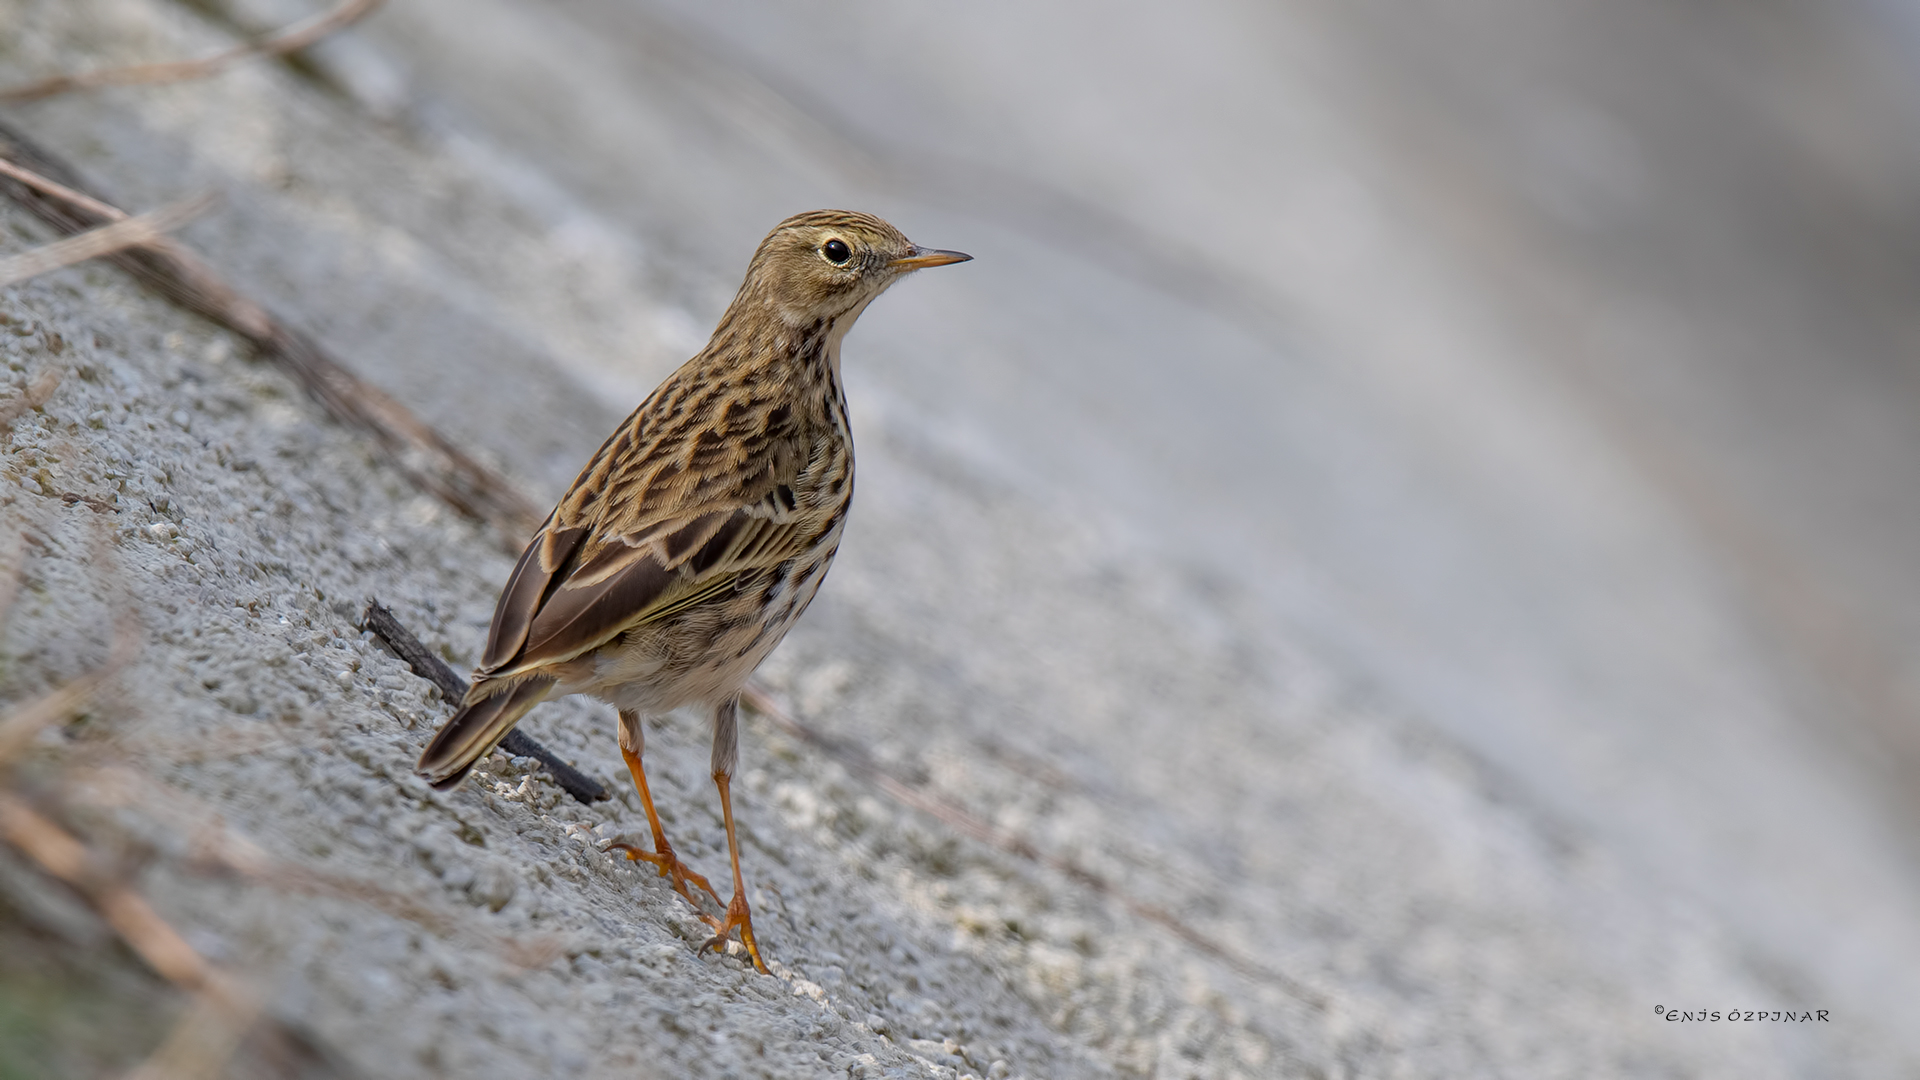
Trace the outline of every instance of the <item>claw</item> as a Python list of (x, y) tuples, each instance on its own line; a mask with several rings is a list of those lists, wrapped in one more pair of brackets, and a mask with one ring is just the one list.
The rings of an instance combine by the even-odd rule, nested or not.
[(726, 917), (722, 919), (702, 915), (703, 920), (715, 929), (715, 934), (702, 945), (700, 951), (710, 949), (723, 953), (731, 931), (737, 926), (740, 932), (740, 939), (756, 970), (762, 974), (772, 974), (759, 953), (752, 928), (748, 903), (742, 895), (736, 894), (728, 904)]
[[(608, 845), (608, 850), (619, 849), (631, 860), (651, 862), (716, 933), (699, 948), (723, 951), (731, 933), (737, 926), (742, 943), (758, 973), (771, 974), (755, 941), (739, 860), (739, 849), (730, 796), (730, 772), (717, 768), (713, 775), (721, 800), (734, 886), (732, 899), (724, 905), (725, 918), (716, 918), (703, 913), (688, 888), (689, 882), (703, 891), (718, 905), (722, 902), (708, 881), (678, 860), (666, 838), (647, 783), (641, 754), (642, 734), (639, 714), (624, 710), (620, 712), (622, 753), (646, 812), (654, 842), (654, 849), (648, 852), (630, 843), (616, 842)], [(727, 722), (716, 719), (716, 747), (734, 731), (731, 719), (734, 702), (730, 700), (720, 714)]]
[(646, 851), (630, 843), (616, 840), (607, 850), (620, 850), (630, 861), (645, 861), (655, 866), (661, 876), (669, 878), (673, 889), (697, 909), (699, 905), (688, 888), (689, 883), (705, 892), (719, 906), (722, 902), (708, 880), (678, 859), (671, 847), (660, 838), (657, 851)]

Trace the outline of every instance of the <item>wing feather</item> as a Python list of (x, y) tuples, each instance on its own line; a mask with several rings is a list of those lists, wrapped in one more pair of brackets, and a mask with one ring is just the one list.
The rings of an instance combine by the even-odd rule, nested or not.
[(499, 600), (479, 675), (494, 678), (513, 677), (578, 658), (636, 626), (675, 615), (723, 595), (741, 573), (778, 564), (804, 551), (819, 530), (819, 511), (797, 496), (814, 455), (776, 436), (761, 467), (745, 470), (688, 468), (669, 452), (676, 443), (669, 428), (655, 427), (644, 406), (604, 446), (523, 553)]
[(569, 559), (551, 575), (536, 576), (539, 561), (524, 557), (502, 600), (502, 609), (540, 590), (540, 605), (522, 620), (517, 607), (507, 618), (496, 613), (496, 626), (519, 627), (524, 623), (515, 652), (486, 672), (496, 677), (508, 677), (579, 657), (632, 628), (674, 615), (724, 594), (743, 571), (775, 565), (806, 549), (798, 522), (776, 522), (766, 517), (763, 503), (730, 512), (698, 515), (668, 533), (653, 529), (644, 546), (632, 546), (623, 538), (573, 545)]
[(556, 529), (551, 516), (520, 557), (496, 606), (487, 644), (479, 670), (484, 674), (494, 673), (514, 660), (525, 644), (530, 626), (556, 584), (560, 569), (571, 560), (588, 530), (579, 527)]

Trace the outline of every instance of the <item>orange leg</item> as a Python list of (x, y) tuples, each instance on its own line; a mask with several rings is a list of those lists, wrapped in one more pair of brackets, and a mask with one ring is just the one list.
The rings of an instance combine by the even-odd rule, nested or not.
[(715, 772), (714, 778), (720, 794), (732, 868), (734, 892), (724, 919), (706, 919), (715, 928), (715, 935), (701, 947), (723, 950), (729, 934), (735, 926), (739, 928), (741, 941), (748, 953), (756, 970), (763, 974), (771, 974), (758, 949), (751, 924), (749, 907), (744, 895), (744, 886), (739, 857), (739, 851), (730, 797), (730, 776), (723, 772)]
[(652, 852), (644, 851), (631, 844), (617, 843), (610, 845), (610, 850), (621, 850), (631, 860), (648, 862), (656, 866), (661, 876), (670, 878), (674, 889), (697, 909), (698, 905), (687, 887), (689, 883), (704, 891), (718, 904), (719, 899), (709, 882), (678, 859), (666, 838), (651, 796), (642, 761), (643, 738), (638, 715), (623, 710), (620, 714), (620, 742), (622, 754), (641, 798), (652, 832), (654, 847)]
[(739, 849), (730, 795), (730, 779), (737, 761), (737, 715), (738, 695), (723, 700), (716, 708), (713, 717), (712, 775), (720, 794), (733, 878), (733, 895), (723, 919), (706, 918), (716, 933), (701, 948), (724, 949), (729, 934), (735, 927), (739, 928), (741, 940), (756, 970), (763, 974), (771, 974), (759, 952), (750, 921), (750, 910), (744, 895), (744, 884), (740, 866)]

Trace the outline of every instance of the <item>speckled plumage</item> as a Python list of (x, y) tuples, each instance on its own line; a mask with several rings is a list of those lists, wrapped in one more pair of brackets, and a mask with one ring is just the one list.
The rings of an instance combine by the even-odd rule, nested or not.
[(725, 920), (714, 919), (716, 947), (736, 925), (756, 966), (764, 971), (743, 899), (728, 786), (735, 762), (737, 694), (750, 674), (804, 611), (827, 573), (841, 537), (853, 489), (853, 449), (839, 367), (840, 343), (866, 305), (905, 272), (966, 259), (967, 255), (919, 248), (876, 216), (843, 211), (817, 211), (788, 218), (760, 244), (739, 292), (706, 347), (659, 386), (599, 448), (530, 543), (503, 590), (472, 691), (423, 752), (418, 769), (435, 787), (454, 787), (539, 700), (584, 692), (619, 709), (621, 745), (653, 826), (655, 851), (627, 853), (656, 863), (691, 902), (686, 883), (713, 890), (674, 857), (658, 824), (644, 778), (641, 715), (699, 703), (714, 712), (713, 774), (722, 795), (736, 890)]

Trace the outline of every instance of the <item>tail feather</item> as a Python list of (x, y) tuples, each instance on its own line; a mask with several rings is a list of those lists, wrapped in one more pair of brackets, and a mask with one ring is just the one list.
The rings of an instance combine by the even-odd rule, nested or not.
[(422, 753), (416, 769), (435, 789), (446, 790), (457, 786), (476, 762), (490, 753), (530, 709), (548, 696), (555, 684), (553, 679), (535, 678), (514, 685), (500, 692), (466, 704), (438, 730)]

